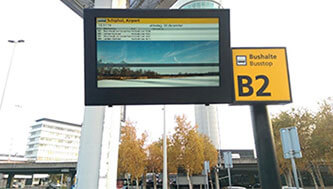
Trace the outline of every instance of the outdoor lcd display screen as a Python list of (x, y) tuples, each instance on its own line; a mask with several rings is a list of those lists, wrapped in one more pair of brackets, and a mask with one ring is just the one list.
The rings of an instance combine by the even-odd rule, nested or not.
[(219, 22), (218, 18), (115, 18), (109, 17), (103, 18), (97, 17), (96, 22), (97, 71), (97, 86), (100, 88), (154, 87), (219, 87)]
[(231, 56), (229, 33), (229, 10), (125, 10), (103, 9), (86, 9), (84, 13), (85, 25), (85, 67), (86, 105), (148, 104), (187, 104), (232, 102), (231, 81)]

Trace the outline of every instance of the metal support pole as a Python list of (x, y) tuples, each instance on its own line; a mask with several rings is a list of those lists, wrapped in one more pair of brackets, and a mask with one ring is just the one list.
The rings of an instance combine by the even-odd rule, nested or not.
[(93, 189), (91, 188), (97, 189), (98, 187), (99, 175), (101, 154), (101, 150), (103, 131), (103, 126), (105, 110), (105, 106), (86, 106), (84, 114), (84, 120), (81, 131), (80, 143), (78, 163), (77, 168), (78, 166), (77, 177), (77, 187), (81, 189)]
[(5, 82), (0, 103), (0, 111), (1, 111), (3, 104), (5, 93), (7, 86), (8, 80), (10, 73), (13, 62), (14, 55), (15, 53), (16, 45), (19, 43), (23, 43), (24, 41), (25, 40), (20, 40), (16, 41), (12, 40), (8, 40), (9, 43), (13, 43), (13, 47), (11, 56), (10, 61), (10, 62), (7, 73)]
[(219, 177), (218, 172), (219, 174), (219, 168), (216, 167), (214, 172), (215, 176), (215, 181), (216, 189), (220, 189), (219, 181)]
[(252, 124), (258, 161), (259, 173), (261, 184), (262, 189), (281, 189), (281, 182), (277, 164), (277, 161), (275, 151), (274, 139), (273, 137), (272, 128), (268, 114), (266, 105), (262, 104), (251, 105)]
[(228, 168), (228, 176), (229, 180), (228, 178), (229, 182), (229, 186), (232, 186), (231, 181), (231, 177), (230, 168)]
[(13, 172), (12, 174), (11, 172), (9, 175), (8, 173), (7, 183), (6, 184), (6, 188), (12, 188), (12, 184), (14, 176)]
[(75, 177), (75, 173), (71, 172), (73, 173), (70, 173), (70, 179), (71, 177), (70, 185), (73, 186)]
[(63, 180), (64, 174), (62, 172), (61, 177), (60, 184), (63, 185)]
[[(102, 146), (103, 140), (103, 132), (105, 112), (105, 106), (86, 106), (84, 114), (84, 120), (81, 132), (80, 143), (79, 155), (77, 169), (77, 178), (76, 180), (77, 184), (77, 188), (84, 189), (95, 189), (102, 188), (105, 186), (99, 187), (99, 183)], [(112, 0), (94, 0), (94, 8), (111, 8)], [(116, 169), (112, 171), (117, 171)], [(116, 179), (115, 177), (111, 179)]]
[(168, 185), (168, 184), (167, 180), (168, 182), (167, 176), (168, 178), (167, 171), (167, 144), (166, 127), (166, 107), (164, 104), (163, 109), (163, 132), (164, 130), (163, 135), (163, 189), (167, 189)]
[(4, 187), (3, 174), (4, 173), (0, 173), (0, 188)]
[(71, 189), (72, 187), (72, 182), (71, 181), (72, 177), (71, 173), (69, 173), (66, 178), (66, 189)]
[(209, 184), (208, 173), (206, 176), (206, 187), (205, 188), (209, 189)]
[(296, 165), (294, 157), (292, 157), (291, 160), (292, 166), (294, 177), (296, 188), (299, 189), (299, 185), (297, 172)]
[[(105, 121), (104, 125), (108, 125), (109, 133), (108, 139), (109, 137), (108, 161), (107, 176), (106, 189), (113, 188), (115, 188), (117, 184), (117, 178), (118, 158), (119, 142), (120, 138), (121, 122), (121, 107), (119, 106), (115, 107), (115, 106), (111, 108), (107, 108), (106, 112), (105, 113)], [(125, 118), (124, 122), (126, 120), (126, 116)]]
[[(207, 176), (206, 174), (205, 179), (204, 189), (207, 189), (207, 182), (208, 184), (207, 180)], [(201, 186), (201, 185), (200, 184), (200, 186)]]

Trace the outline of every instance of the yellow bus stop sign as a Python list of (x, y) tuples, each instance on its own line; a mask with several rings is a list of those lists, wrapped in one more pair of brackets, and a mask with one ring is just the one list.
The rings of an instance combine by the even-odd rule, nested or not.
[(287, 62), (286, 48), (232, 48), (232, 54), (234, 78), (234, 82), (235, 104), (250, 104), (255, 102), (259, 102), (268, 104), (287, 103), (292, 101), (291, 95)]

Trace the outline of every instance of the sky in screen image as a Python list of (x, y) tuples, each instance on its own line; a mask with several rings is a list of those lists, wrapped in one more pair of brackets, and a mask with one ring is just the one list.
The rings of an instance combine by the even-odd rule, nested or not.
[(143, 41), (97, 41), (97, 59), (102, 61), (102, 63), (119, 63), (123, 62), (130, 63), (219, 63), (219, 41)]
[[(59, 0), (36, 0), (32, 1), (18, 0), (2, 1), (0, 9), (0, 96), (3, 92), (5, 82), (13, 51), (13, 44), (6, 41), (24, 39), (25, 43), (17, 44), (13, 58), (13, 62), (5, 93), (3, 106), (0, 112), (0, 153), (14, 153), (25, 154), (29, 132), (29, 128), (36, 120), (44, 117), (81, 124), (84, 117), (84, 74), (83, 19), (76, 14)], [(333, 26), (332, 22), (333, 14), (332, 8), (333, 4), (332, 0), (322, 0), (318, 1), (308, 0), (222, 0), (222, 7), (230, 10), (231, 47), (287, 47), (287, 53), (293, 104), (269, 106), (268, 110), (272, 114), (295, 107), (305, 107), (311, 110), (318, 108), (317, 102), (333, 95), (332, 79), (333, 61), (331, 57), (333, 50)], [(249, 106), (231, 106), (224, 104), (218, 105), (219, 113), (221, 147), (225, 149), (245, 149), (254, 148), (252, 126)], [(148, 131), (150, 142), (160, 137), (163, 130), (163, 115), (162, 106), (128, 106), (127, 118), (135, 122), (139, 132)], [(194, 110), (193, 105), (169, 105), (167, 109), (167, 123), (168, 133), (172, 133), (175, 126), (174, 118), (176, 114), (186, 114), (189, 120), (194, 123)], [(177, 61), (184, 61), (176, 55)], [(121, 57), (115, 61), (122, 61)], [(175, 57), (169, 57), (171, 61)]]

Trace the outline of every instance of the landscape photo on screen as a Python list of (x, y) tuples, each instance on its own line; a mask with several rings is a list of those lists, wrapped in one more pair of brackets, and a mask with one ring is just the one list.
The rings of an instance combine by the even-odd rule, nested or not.
[(97, 86), (100, 88), (117, 88), (150, 87), (218, 87), (220, 83), (219, 56), (219, 22), (218, 18), (96, 18), (97, 75)]

